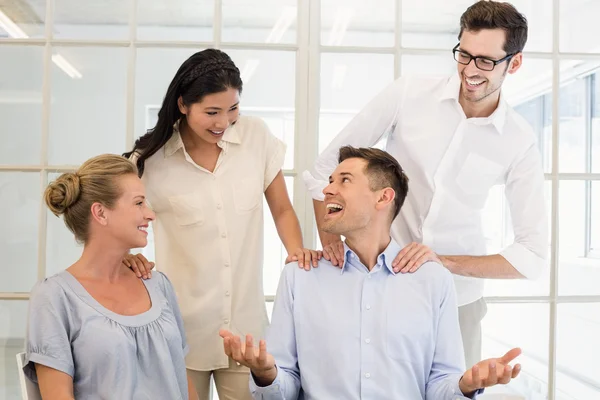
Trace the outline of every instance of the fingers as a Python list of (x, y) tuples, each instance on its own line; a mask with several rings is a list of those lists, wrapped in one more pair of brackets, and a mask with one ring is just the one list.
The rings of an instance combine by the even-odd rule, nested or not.
[(417, 243), (413, 242), (403, 248), (397, 255), (392, 264), (394, 272), (398, 273), (402, 269), (405, 267), (408, 261), (407, 255), (413, 248), (416, 244)]
[(477, 364), (473, 366), (471, 370), (472, 374), (472, 381), (470, 386), (474, 388), (481, 388), (483, 384), (480, 373), (479, 365)]
[(267, 362), (267, 354), (266, 341), (264, 340), (260, 340), (259, 343), (259, 350), (258, 361), (259, 365), (264, 366), (266, 366)]
[(414, 254), (409, 261), (406, 266), (400, 273), (407, 273), (416, 271), (427, 259), (429, 251), (427, 248), (419, 248)]
[[(331, 245), (326, 246), (327, 254), (329, 257), (329, 261), (335, 266), (339, 266), (341, 263), (341, 261), (334, 246), (334, 245), (329, 244)], [(325, 255), (325, 251), (324, 249), (324, 253)]]
[(411, 264), (414, 259), (415, 255), (419, 252), (420, 249), (419, 244), (415, 243), (412, 246), (399, 262), (398, 265), (400, 269), (400, 273), (406, 273), (409, 271)]
[(312, 266), (313, 268), (317, 268), (318, 266), (318, 262), (320, 259), (321, 258), (319, 252), (314, 250), (309, 250), (310, 258), (312, 262)]
[(521, 349), (519, 348), (514, 348), (510, 350), (507, 353), (499, 359), (499, 363), (500, 362), (504, 364), (508, 364), (511, 362), (522, 353)]
[(484, 382), (485, 387), (487, 387), (495, 385), (498, 383), (497, 366), (496, 362), (497, 361), (493, 360), (489, 362), (489, 369), (488, 373), (487, 378)]
[(235, 361), (240, 362), (240, 363), (245, 361), (244, 360), (242, 352), (241, 341), (239, 336), (234, 336), (232, 340), (232, 354), (231, 358)]
[(518, 376), (521, 371), (521, 366), (520, 364), (516, 364), (512, 371), (512, 376), (511, 374), (512, 379), (514, 379)]
[(497, 382), (500, 384), (506, 384), (510, 382), (512, 375), (512, 370), (513, 372), (512, 366), (508, 365), (504, 367), (504, 370), (502, 374), (498, 378)]
[(341, 267), (344, 259), (344, 246), (342, 241), (339, 241), (334, 244), (334, 252), (336, 257), (338, 261), (339, 266)]
[(246, 340), (245, 347), (246, 351), (244, 353), (244, 359), (246, 363), (246, 365), (251, 366), (255, 365), (255, 355), (254, 350), (253, 339), (252, 335), (247, 334), (249, 335), (246, 335)]

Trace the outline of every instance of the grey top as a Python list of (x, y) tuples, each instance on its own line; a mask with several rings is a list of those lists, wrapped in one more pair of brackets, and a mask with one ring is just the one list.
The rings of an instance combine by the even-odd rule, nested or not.
[(149, 293), (152, 305), (148, 311), (134, 316), (125, 316), (114, 313), (97, 302), (69, 272), (63, 271), (38, 283), (33, 289), (29, 303), (28, 331), (26, 337), (26, 364), (23, 370), (29, 379), (37, 381), (34, 362), (63, 372), (73, 377), (74, 394), (76, 399), (129, 399), (134, 400), (167, 399), (171, 400), (188, 399), (186, 368), (184, 358), (188, 350), (181, 316), (174, 291), (168, 278), (160, 272), (154, 272), (151, 279), (143, 281)]

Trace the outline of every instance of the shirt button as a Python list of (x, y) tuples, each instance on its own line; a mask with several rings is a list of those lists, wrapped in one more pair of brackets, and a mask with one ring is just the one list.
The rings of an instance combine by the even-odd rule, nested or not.
[(230, 292), (228, 291), (226, 291), (225, 294), (226, 296), (230, 296)]
[(367, 338), (366, 340), (365, 338), (365, 341), (368, 345), (371, 341), (371, 339)]
[(226, 233), (222, 232), (224, 233), (221, 233), (221, 237), (224, 238), (226, 238)]
[(227, 262), (225, 262), (224, 265), (225, 267), (229, 267), (230, 264)]
[(221, 209), (222, 207), (223, 206), (219, 203), (216, 205), (217, 209)]
[(367, 310), (370, 310), (371, 308), (370, 304), (369, 306), (368, 304), (366, 307)]
[(367, 379), (371, 377), (371, 374), (370, 373), (366, 373), (365, 376)]
[(368, 276), (368, 279), (372, 279), (372, 275), (370, 273)]
[(225, 319), (224, 322), (225, 324), (229, 324), (230, 320), (229, 319)]

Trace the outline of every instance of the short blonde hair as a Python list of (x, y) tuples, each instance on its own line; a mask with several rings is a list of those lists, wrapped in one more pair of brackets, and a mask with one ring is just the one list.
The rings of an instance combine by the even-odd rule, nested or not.
[(132, 174), (137, 175), (137, 169), (134, 164), (122, 156), (111, 154), (104, 154), (92, 158), (82, 164), (76, 172), (63, 173), (54, 181), (49, 184), (44, 193), (44, 200), (49, 209), (57, 216), (63, 215), (64, 222), (79, 243), (84, 243), (88, 240), (91, 209), (92, 204), (97, 202), (112, 209), (122, 193), (118, 184), (117, 179), (125, 175)]

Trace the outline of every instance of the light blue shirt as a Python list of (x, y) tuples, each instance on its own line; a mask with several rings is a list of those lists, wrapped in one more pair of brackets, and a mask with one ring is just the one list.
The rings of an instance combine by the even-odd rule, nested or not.
[(377, 259), (377, 264), (370, 272), (359, 260), (356, 254), (346, 246), (344, 266), (341, 270), (322, 258), (318, 267), (308, 272), (298, 268), (296, 263), (288, 264), (282, 273), (267, 338), (267, 350), (274, 356), (278, 370), (276, 380), (268, 387), (258, 387), (251, 377), (250, 388), (255, 399), (343, 399), (444, 400), (465, 399), (457, 385), (465, 369), (462, 340), (460, 334), (455, 290), (450, 272), (438, 263), (427, 262), (414, 274), (394, 274), (391, 263), (401, 248), (393, 239), (386, 249)]
[(29, 379), (37, 382), (35, 363), (55, 369), (73, 377), (74, 397), (79, 400), (144, 400), (153, 399), (188, 400), (188, 394), (185, 355), (188, 350), (182, 319), (173, 287), (165, 275), (154, 271), (152, 278), (142, 281), (146, 287), (152, 303), (150, 310), (137, 315), (127, 316), (114, 313), (103, 306), (91, 296), (75, 277), (67, 271), (63, 271), (38, 283), (31, 293), (26, 344), (26, 364), (23, 371)]

